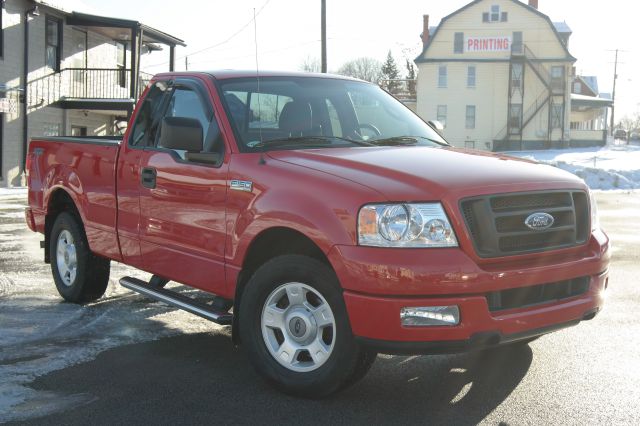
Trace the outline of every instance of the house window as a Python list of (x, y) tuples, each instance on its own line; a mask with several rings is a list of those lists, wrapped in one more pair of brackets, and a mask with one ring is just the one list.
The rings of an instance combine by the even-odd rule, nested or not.
[(474, 129), (475, 127), (476, 115), (476, 106), (474, 105), (467, 105), (466, 108), (466, 116), (465, 127), (468, 129)]
[(507, 22), (508, 18), (508, 16), (507, 12), (501, 12), (501, 22)]
[(59, 123), (45, 123), (44, 122), (43, 127), (42, 135), (46, 137), (53, 137), (60, 136), (61, 132), (61, 124)]
[(475, 141), (466, 140), (465, 143), (465, 148), (470, 149), (475, 149)]
[(439, 67), (438, 80), (438, 87), (442, 88), (446, 88), (447, 86), (447, 66), (445, 65), (440, 65)]
[(446, 129), (447, 113), (447, 105), (438, 105), (437, 108), (437, 121), (439, 121)]
[(55, 17), (46, 16), (45, 47), (45, 65), (56, 72), (60, 72), (61, 58), (61, 21)]
[(581, 93), (581, 88), (582, 90), (581, 83), (579, 82), (575, 82), (574, 84), (573, 91), (574, 93), (579, 94)]
[(472, 88), (476, 86), (476, 66), (474, 65), (470, 65), (469, 67), (468, 65), (467, 82), (467, 87), (472, 87)]
[(88, 130), (86, 126), (71, 126), (71, 136), (78, 137), (86, 137), (88, 133)]
[(482, 22), (489, 22), (489, 14), (488, 12), (484, 12), (482, 15)]
[(126, 86), (127, 75), (126, 70), (126, 44), (123, 42), (116, 42), (116, 64), (118, 71), (118, 85), (123, 88), (127, 87)]
[(511, 50), (512, 48), (512, 53), (518, 54), (522, 54), (523, 50), (523, 35), (522, 31), (514, 31), (513, 34), (512, 45)]
[(454, 35), (454, 53), (463, 53), (464, 43), (464, 33), (460, 32), (456, 32)]
[(563, 118), (564, 108), (563, 110), (563, 105), (559, 104), (553, 104), (552, 107), (552, 115), (551, 119), (552, 123), (552, 128), (562, 128)]
[(491, 13), (490, 18), (491, 22), (498, 22), (500, 19), (500, 6), (498, 5), (492, 5), (491, 8)]

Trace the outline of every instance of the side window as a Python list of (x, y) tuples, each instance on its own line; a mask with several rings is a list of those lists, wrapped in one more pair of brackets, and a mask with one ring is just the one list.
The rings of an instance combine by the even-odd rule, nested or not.
[(210, 114), (206, 111), (204, 101), (198, 93), (186, 87), (178, 87), (175, 90), (164, 117), (181, 117), (197, 119), (201, 123), (203, 131), (206, 134), (210, 121)]
[(161, 83), (156, 83), (149, 91), (141, 106), (134, 122), (129, 141), (129, 146), (143, 147), (153, 145), (155, 138), (156, 129), (159, 122), (159, 117), (162, 109), (161, 106), (165, 91), (165, 86)]
[(192, 118), (197, 120), (201, 123), (204, 138), (202, 152), (205, 153), (218, 153), (222, 154), (224, 150), (224, 144), (221, 132), (212, 110), (209, 105), (198, 92), (188, 87), (181, 86), (175, 89), (166, 111), (163, 117), (173, 117)]

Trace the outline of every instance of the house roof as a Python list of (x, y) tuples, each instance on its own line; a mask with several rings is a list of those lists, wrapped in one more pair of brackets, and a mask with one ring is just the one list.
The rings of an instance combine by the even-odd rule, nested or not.
[[(547, 15), (541, 12), (537, 9), (528, 5), (518, 0), (511, 0), (511, 2), (527, 9), (531, 12), (538, 15), (546, 20), (566, 54), (566, 59), (576, 61), (576, 58), (571, 55), (561, 36), (560, 33), (554, 24)], [(466, 5), (443, 18), (438, 26), (436, 26), (434, 32), (431, 34), (431, 26), (429, 29), (430, 36), (429, 40), (424, 47), (422, 51), (414, 61), (416, 63), (426, 62), (423, 57), (439, 30), (446, 21), (474, 5), (482, 2), (486, 0), (474, 0)], [(569, 31), (571, 31), (566, 23), (563, 23)]]
[(142, 32), (143, 42), (148, 43), (158, 43), (175, 46), (175, 45), (186, 46), (184, 40), (136, 21), (132, 20), (95, 15), (74, 11), (60, 5), (54, 1), (50, 0), (31, 0), (37, 4), (55, 10), (64, 14), (68, 25), (74, 25), (92, 27), (113, 28), (140, 29)]
[(553, 25), (558, 33), (565, 34), (570, 34), (573, 32), (572, 31), (566, 22), (562, 21), (564, 22), (553, 22)]
[(589, 87), (595, 94), (599, 93), (598, 87), (597, 76), (580, 76), (581, 78)]

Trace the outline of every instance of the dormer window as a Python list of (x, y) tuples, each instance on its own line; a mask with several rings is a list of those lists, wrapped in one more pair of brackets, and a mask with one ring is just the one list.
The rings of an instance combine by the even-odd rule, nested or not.
[(496, 22), (499, 21), (500, 17), (500, 6), (498, 5), (492, 5), (491, 8), (491, 13), (490, 17), (492, 22)]
[(491, 12), (484, 12), (482, 15), (482, 22), (506, 22), (508, 17), (507, 12), (501, 12), (500, 5), (492, 5), (490, 11)]

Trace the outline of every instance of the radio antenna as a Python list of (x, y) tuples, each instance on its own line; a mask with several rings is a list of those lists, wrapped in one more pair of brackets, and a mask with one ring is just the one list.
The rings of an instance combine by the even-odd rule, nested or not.
[[(262, 119), (261, 114), (260, 86), (259, 68), (258, 57), (257, 27), (256, 12), (255, 8), (253, 8), (254, 33), (255, 56), (256, 70), (257, 95), (258, 99), (258, 117), (260, 121)], [(263, 143), (262, 127), (259, 120), (258, 125), (260, 142)]]

